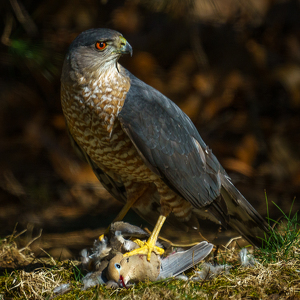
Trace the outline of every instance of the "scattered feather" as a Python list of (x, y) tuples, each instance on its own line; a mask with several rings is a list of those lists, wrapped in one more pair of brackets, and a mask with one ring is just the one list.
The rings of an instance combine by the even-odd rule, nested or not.
[(203, 263), (201, 266), (201, 271), (197, 271), (194, 273), (198, 274), (192, 278), (193, 281), (197, 281), (211, 279), (222, 273), (227, 274), (229, 274), (229, 270), (233, 267), (227, 264), (221, 265), (213, 265), (210, 263)]
[(257, 260), (254, 258), (253, 254), (250, 254), (246, 248), (243, 248), (239, 253), (240, 263), (241, 261), (241, 266), (246, 267), (250, 266), (251, 267), (256, 266), (254, 265), (258, 264)]

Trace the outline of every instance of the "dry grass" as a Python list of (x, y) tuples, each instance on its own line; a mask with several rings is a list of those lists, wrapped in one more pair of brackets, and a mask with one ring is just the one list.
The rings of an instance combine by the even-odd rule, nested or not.
[(53, 273), (51, 269), (47, 269), (41, 268), (36, 270), (32, 272), (27, 272), (23, 270), (17, 271), (12, 272), (10, 275), (13, 279), (9, 284), (5, 284), (6, 291), (9, 293), (11, 292), (15, 294), (19, 295), (23, 298), (28, 299), (44, 299), (48, 296), (52, 294), (54, 288), (60, 285), (62, 278), (57, 274)]
[(37, 260), (28, 247), (36, 238), (32, 239), (30, 243), (19, 250), (15, 241), (19, 235), (14, 234), (4, 239), (0, 240), (0, 299), (18, 298), (25, 299), (44, 299), (53, 293), (53, 289), (61, 284), (62, 280), (62, 276), (58, 273), (63, 273), (64, 271), (63, 267), (59, 268), (54, 259), (41, 260)]
[[(15, 242), (15, 235), (0, 241), (0, 299), (97, 299), (134, 299), (138, 300), (175, 299), (288, 299), (300, 299), (300, 240), (297, 233), (296, 238), (289, 246), (289, 252), (284, 251), (284, 246), (276, 255), (272, 254), (271, 259), (267, 256), (265, 251), (257, 250), (254, 254), (259, 263), (253, 267), (241, 267), (238, 256), (239, 248), (236, 240), (232, 243), (231, 248), (219, 250), (217, 255), (209, 257), (209, 262), (222, 264), (226, 262), (232, 266), (229, 272), (219, 274), (213, 279), (198, 281), (192, 281), (196, 271), (201, 269), (201, 265), (197, 266), (195, 270), (188, 274), (189, 281), (182, 281), (173, 279), (156, 282), (141, 283), (129, 289), (110, 290), (102, 286), (92, 288), (86, 291), (81, 291), (82, 284), (79, 282), (82, 275), (77, 266), (78, 262), (67, 261), (59, 262), (50, 257), (46, 260), (37, 260), (27, 248), (18, 249)], [(53, 289), (63, 283), (70, 283), (71, 291), (59, 296), (53, 293)]]

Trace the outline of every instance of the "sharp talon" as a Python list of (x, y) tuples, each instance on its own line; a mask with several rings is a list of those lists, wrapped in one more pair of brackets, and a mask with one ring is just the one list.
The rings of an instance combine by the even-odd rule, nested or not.
[(133, 241), (138, 244), (141, 247), (130, 252), (125, 253), (123, 256), (123, 257), (127, 257), (135, 255), (147, 255), (147, 260), (150, 261), (152, 252), (156, 253), (157, 255), (161, 255), (165, 252), (164, 251), (163, 249), (156, 246), (150, 241), (151, 242), (143, 242), (137, 239)]
[(111, 225), (109, 225), (106, 229), (102, 235), (100, 235), (98, 239), (100, 240), (98, 241), (102, 241), (107, 234), (108, 236), (110, 229)]
[(145, 244), (145, 242), (142, 242), (142, 241), (138, 239), (135, 239), (132, 241), (141, 247), (143, 247)]

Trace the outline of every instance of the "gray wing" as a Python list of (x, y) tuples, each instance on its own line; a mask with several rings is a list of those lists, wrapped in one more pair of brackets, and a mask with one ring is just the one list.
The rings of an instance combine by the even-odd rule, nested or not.
[(139, 227), (126, 222), (120, 221), (119, 221), (111, 224), (109, 230), (111, 235), (114, 236), (115, 234), (115, 232), (119, 231), (125, 239), (126, 238), (133, 237), (141, 239), (143, 238), (147, 238), (150, 236), (149, 235), (146, 231)]
[(147, 166), (164, 180), (167, 185), (197, 208), (200, 208), (213, 202), (220, 194), (221, 185), (219, 172), (225, 172), (214, 155), (203, 141), (194, 125), (187, 115), (182, 112), (179, 107), (166, 97), (156, 90), (128, 73), (131, 80), (131, 86), (129, 90), (123, 107), (118, 117), (124, 130), (132, 140)]
[(213, 249), (213, 245), (204, 241), (200, 243), (185, 251), (175, 253), (170, 255), (161, 261), (161, 270), (159, 276), (157, 280), (166, 278), (176, 276), (187, 270), (195, 265), (205, 258), (206, 256), (210, 254), (211, 250)]
[(233, 185), (225, 171), (200, 136), (197, 130), (189, 118), (174, 103), (159, 92), (128, 73), (131, 80), (131, 86), (129, 90), (123, 107), (119, 115), (119, 119), (124, 130), (128, 134), (145, 163), (151, 170), (162, 178), (167, 185), (189, 202), (196, 208), (204, 207), (210, 213), (224, 226), (228, 224), (242, 234), (248, 241), (254, 245), (260, 246), (270, 227), (251, 205)]

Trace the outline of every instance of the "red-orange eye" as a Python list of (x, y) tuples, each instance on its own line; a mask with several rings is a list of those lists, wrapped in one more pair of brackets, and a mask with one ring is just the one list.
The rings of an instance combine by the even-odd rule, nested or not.
[(100, 50), (104, 50), (106, 48), (107, 44), (106, 42), (97, 41), (95, 45), (96, 49)]

